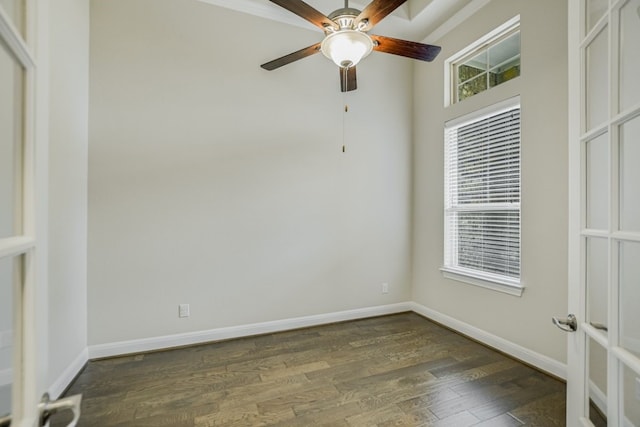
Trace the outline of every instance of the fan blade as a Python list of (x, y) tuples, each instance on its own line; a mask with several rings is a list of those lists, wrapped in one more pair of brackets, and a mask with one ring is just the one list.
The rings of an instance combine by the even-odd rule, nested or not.
[(391, 54), (397, 55), (429, 62), (433, 60), (438, 55), (441, 50), (441, 46), (430, 45), (388, 37), (376, 35), (371, 35), (371, 37), (374, 41), (374, 50)]
[(339, 29), (338, 25), (316, 9), (301, 0), (269, 0), (273, 3), (305, 19), (318, 27), (324, 31), (326, 26), (331, 27), (337, 30)]
[(341, 92), (346, 92), (356, 90), (357, 88), (356, 67), (355, 66), (347, 68), (344, 67), (340, 68)]
[(271, 71), (278, 68), (293, 62), (307, 57), (320, 52), (321, 43), (317, 43), (313, 45), (292, 53), (271, 61), (261, 65), (262, 68), (266, 70)]
[(369, 31), (380, 21), (395, 10), (401, 5), (407, 1), (405, 0), (373, 0), (360, 14), (355, 21), (355, 26), (356, 26), (365, 20), (367, 21), (366, 25), (361, 31)]

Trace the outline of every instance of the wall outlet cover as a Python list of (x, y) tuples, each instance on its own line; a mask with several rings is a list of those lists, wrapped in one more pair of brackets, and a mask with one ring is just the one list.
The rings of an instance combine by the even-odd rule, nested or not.
[(182, 318), (189, 317), (190, 315), (190, 311), (189, 304), (179, 304), (179, 317)]
[(383, 283), (382, 286), (382, 292), (383, 294), (387, 294), (389, 291), (389, 287), (388, 283)]

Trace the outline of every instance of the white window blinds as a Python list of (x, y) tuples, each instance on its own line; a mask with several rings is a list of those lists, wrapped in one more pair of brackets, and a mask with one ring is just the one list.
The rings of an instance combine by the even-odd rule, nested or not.
[(520, 101), (510, 103), (469, 119), (456, 120), (453, 124), (445, 124), (445, 244), (444, 269), (482, 279), (510, 285), (519, 285), (520, 268)]

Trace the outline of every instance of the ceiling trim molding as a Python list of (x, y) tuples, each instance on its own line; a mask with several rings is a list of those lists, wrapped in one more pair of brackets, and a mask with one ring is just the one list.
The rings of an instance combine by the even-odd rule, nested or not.
[(301, 28), (317, 31), (317, 27), (307, 21), (296, 16), (283, 9), (274, 6), (265, 2), (257, 2), (254, 0), (234, 0), (232, 3), (227, 0), (197, 0), (203, 3), (211, 4), (217, 6), (260, 17), (276, 21)]
[(432, 44), (439, 40), (451, 31), (460, 25), (469, 18), (489, 3), (492, 0), (474, 0), (465, 6), (428, 35), (423, 39), (423, 43)]
[[(390, 34), (395, 37), (405, 38), (411, 40), (419, 40), (428, 34), (423, 43), (432, 44), (487, 4), (491, 0), (413, 0), (409, 0), (397, 9), (376, 27), (375, 33), (380, 32)], [(197, 0), (197, 1), (278, 22), (319, 33), (318, 28), (309, 22), (267, 0)], [(363, 9), (368, 4), (370, 0), (352, 0), (351, 4), (354, 8)], [(320, 10), (315, 4), (319, 4), (319, 0), (309, 1), (312, 6)], [(437, 24), (440, 24), (436, 29), (432, 30)]]
[[(307, 21), (265, 0), (235, 0), (231, 2), (228, 0), (197, 0), (197, 1), (256, 16), (294, 26), (318, 32), (318, 28)], [(397, 9), (391, 15), (386, 18), (386, 21), (391, 21), (398, 25), (406, 25), (411, 22), (409, 18), (409, 5), (405, 4)], [(350, 6), (362, 10), (369, 2), (352, 1)]]

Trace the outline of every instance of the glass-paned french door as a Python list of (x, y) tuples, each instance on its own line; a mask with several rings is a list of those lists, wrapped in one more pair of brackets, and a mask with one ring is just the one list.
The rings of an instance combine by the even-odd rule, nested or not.
[(36, 105), (37, 73), (35, 57), (35, 31), (37, 0), (0, 0), (0, 418), (10, 416), (14, 425), (31, 425), (37, 414), (38, 379), (42, 374), (37, 372), (36, 348), (42, 348), (38, 342), (40, 336), (36, 330), (35, 309), (38, 296), (36, 290), (37, 245), (36, 230), (39, 216), (35, 212), (40, 199), (36, 181), (42, 176), (36, 159), (37, 143)]
[(576, 166), (571, 174), (574, 189), (580, 190), (570, 220), (575, 224), (570, 256), (570, 280), (570, 303), (580, 322), (577, 334), (569, 338), (569, 365), (568, 425), (601, 425), (603, 417), (610, 426), (640, 427), (640, 78), (640, 55), (637, 50), (640, 43), (640, 0), (571, 0), (570, 5), (570, 53), (575, 60), (570, 67), (570, 79), (577, 79), (569, 96), (579, 97), (579, 102), (573, 102), (570, 125), (574, 127), (570, 155)]

